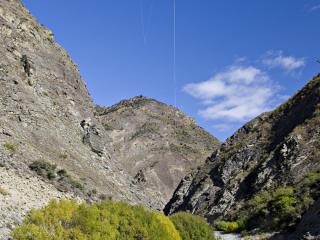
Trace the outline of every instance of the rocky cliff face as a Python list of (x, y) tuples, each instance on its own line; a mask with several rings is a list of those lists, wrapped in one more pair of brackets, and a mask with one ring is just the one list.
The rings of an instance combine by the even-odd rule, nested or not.
[(129, 171), (134, 180), (135, 185), (143, 187), (146, 191), (154, 196), (159, 202), (158, 208), (161, 209), (169, 200), (180, 181), (190, 169), (195, 168), (205, 160), (220, 144), (218, 140), (196, 125), (194, 121), (175, 108), (164, 104), (157, 101), (140, 96), (132, 99), (123, 101), (109, 108), (96, 107), (96, 116), (105, 128), (107, 135), (111, 138), (111, 142), (113, 154)]
[[(110, 108), (96, 110), (90, 96), (75, 64), (64, 50), (55, 43), (53, 33), (37, 22), (18, 0), (0, 0), (0, 208), (0, 239), (6, 239), (11, 228), (20, 223), (22, 216), (32, 208), (41, 206), (53, 198), (73, 198), (90, 201), (108, 198), (127, 201), (136, 204), (142, 204), (154, 208), (162, 208), (165, 201), (184, 173), (203, 159), (214, 149), (216, 141), (202, 130), (197, 128), (191, 120), (179, 113), (179, 126), (188, 127), (188, 134), (196, 134), (189, 139), (174, 140), (172, 122), (163, 122), (157, 127), (158, 120), (147, 122), (152, 111), (167, 110), (164, 104), (156, 103), (136, 111), (137, 117), (127, 118), (115, 109), (119, 108), (126, 115), (141, 105), (124, 107), (123, 103)], [(170, 154), (164, 154), (163, 148), (174, 148)], [(145, 144), (141, 144), (142, 138), (149, 139)], [(191, 151), (191, 159), (185, 155)], [(124, 118), (116, 123), (118, 116)], [(178, 110), (170, 110), (173, 115)], [(188, 140), (199, 141), (193, 144)], [(159, 135), (152, 130), (159, 130)], [(129, 154), (125, 151), (136, 151)], [(159, 117), (161, 113), (154, 113)], [(109, 124), (113, 129), (108, 129)]]
[[(186, 176), (181, 182), (165, 209), (166, 214), (170, 214), (177, 211), (185, 210), (205, 216), (213, 223), (217, 219), (232, 219), (235, 213), (256, 195), (262, 192), (271, 193), (280, 187), (291, 186), (299, 199), (307, 196), (311, 198), (310, 202), (318, 201), (319, 193), (319, 181), (317, 172), (320, 162), (320, 74), (313, 79), (300, 91), (285, 103), (272, 112), (264, 113), (241, 128), (221, 146), (219, 150), (214, 152), (202, 167)], [(305, 193), (301, 192), (296, 186), (306, 186), (309, 184)], [(261, 222), (260, 226), (253, 225), (254, 227), (267, 228), (267, 222)], [(300, 221), (302, 216), (296, 216), (295, 220)], [(319, 224), (312, 229), (320, 228)], [(298, 204), (290, 203), (293, 207)]]
[[(122, 199), (138, 203), (146, 201), (150, 203), (149, 198), (144, 195), (143, 190), (130, 188), (131, 178), (129, 174), (119, 172), (123, 168), (115, 159), (111, 159), (103, 127), (94, 119), (94, 105), (76, 66), (62, 48), (54, 42), (53, 34), (37, 22), (18, 0), (0, 0), (0, 157), (0, 184), (1, 188), (0, 201), (1, 217), (0, 236), (8, 232), (8, 226), (12, 227), (20, 221), (22, 215), (31, 208), (43, 204), (52, 197), (70, 197), (77, 196), (82, 199), (97, 198), (101, 195)], [(33, 170), (29, 167), (34, 163)]]

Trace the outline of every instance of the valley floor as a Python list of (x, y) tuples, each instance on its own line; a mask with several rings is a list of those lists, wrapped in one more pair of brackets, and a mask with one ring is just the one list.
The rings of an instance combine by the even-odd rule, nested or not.
[(238, 234), (235, 234), (231, 233), (227, 234), (219, 231), (215, 231), (214, 233), (215, 239), (220, 240), (239, 240), (243, 238)]

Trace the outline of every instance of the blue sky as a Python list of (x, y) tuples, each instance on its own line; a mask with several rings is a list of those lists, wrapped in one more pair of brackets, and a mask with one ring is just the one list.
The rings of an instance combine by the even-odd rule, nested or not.
[(268, 111), (294, 93), (320, 70), (320, 64), (315, 63), (314, 58), (320, 58), (320, 35), (319, 31), (320, 15), (320, 0), (246, 0), (240, 1), (232, 0), (176, 0), (176, 85), (173, 80), (173, 0), (57, 0), (53, 1), (33, 0), (22, 0), (37, 19), (54, 32), (56, 41), (63, 46), (79, 66), (82, 75), (95, 102), (100, 105), (109, 106), (123, 99), (142, 94), (174, 106), (174, 93), (176, 88), (178, 107), (187, 114), (195, 118), (198, 124), (222, 140), (229, 136), (239, 127), (263, 111)]

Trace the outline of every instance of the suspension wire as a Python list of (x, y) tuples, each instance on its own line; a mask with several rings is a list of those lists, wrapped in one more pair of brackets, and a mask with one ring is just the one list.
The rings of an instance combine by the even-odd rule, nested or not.
[(146, 44), (146, 34), (145, 30), (144, 17), (143, 1), (144, 0), (140, 0), (140, 17), (142, 28), (142, 32), (144, 44)]
[(150, 4), (148, 8), (149, 15), (148, 13), (147, 16), (147, 21), (145, 25), (147, 26), (145, 26), (146, 30), (145, 30), (146, 32), (146, 37), (147, 37), (149, 30), (150, 32), (151, 26), (151, 24), (152, 20), (151, 22), (153, 12), (154, 4), (154, 0), (151, 0)]
[(174, 99), (174, 105), (177, 109), (177, 93), (176, 89), (177, 85), (176, 76), (176, 0), (173, 0), (173, 75)]
[(178, 116), (177, 105), (177, 92), (176, 88), (177, 88), (176, 69), (176, 0), (172, 0), (173, 2), (173, 77), (173, 85), (174, 103), (174, 131), (175, 139), (177, 139), (177, 120)]
[(152, 14), (153, 12), (154, 0), (150, 0), (149, 6), (148, 3), (145, 9), (144, 8), (144, 0), (140, 0), (140, 20), (141, 24), (143, 41), (144, 45), (146, 45), (147, 41), (148, 30), (150, 29), (151, 23)]

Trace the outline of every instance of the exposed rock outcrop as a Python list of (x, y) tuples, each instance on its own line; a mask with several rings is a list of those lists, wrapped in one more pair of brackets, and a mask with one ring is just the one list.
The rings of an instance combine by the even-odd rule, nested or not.
[[(152, 199), (145, 195), (144, 190), (136, 186), (131, 186), (132, 177), (124, 171), (124, 167), (115, 159), (110, 157), (106, 135), (98, 130), (103, 128), (94, 117), (94, 105), (76, 66), (64, 50), (54, 42), (53, 34), (36, 21), (18, 0), (0, 0), (0, 147), (0, 159), (2, 175), (8, 174), (17, 175), (21, 179), (26, 178), (18, 182), (16, 187), (30, 191), (22, 197), (26, 203), (23, 208), (10, 206), (19, 199), (5, 200), (18, 197), (7, 181), (2, 181), (0, 187), (8, 190), (12, 197), (5, 196), (0, 194), (1, 211), (6, 213), (1, 218), (0, 232), (5, 233), (10, 226), (20, 220), (22, 215), (31, 208), (43, 204), (52, 197), (68, 197), (75, 194), (84, 199), (95, 199), (102, 195), (137, 203), (141, 203), (152, 206)], [(67, 182), (37, 177), (45, 190), (41, 191), (37, 188), (29, 188), (27, 179), (36, 175), (29, 167), (34, 161), (45, 162), (56, 165), (68, 174)], [(62, 192), (53, 189), (51, 183), (82, 185), (83, 189), (74, 193)], [(39, 192), (49, 197), (44, 197), (38, 202)], [(82, 124), (85, 119), (92, 119), (87, 125)], [(60, 190), (69, 188), (60, 186)], [(56, 176), (51, 174), (50, 178)]]
[[(107, 108), (95, 115), (95, 106), (80, 75), (76, 65), (67, 54), (54, 40), (53, 33), (37, 22), (19, 0), (0, 0), (0, 172), (0, 208), (1, 212), (0, 227), (0, 239), (6, 239), (10, 229), (21, 221), (23, 215), (33, 207), (40, 207), (52, 198), (76, 198), (80, 200), (94, 201), (100, 199), (111, 198), (115, 200), (122, 200), (135, 204), (142, 204), (155, 209), (162, 208), (164, 203), (186, 171), (200, 162), (213, 150), (218, 142), (211, 136), (200, 129), (192, 130), (187, 134), (202, 133), (202, 137), (197, 135), (189, 139), (200, 141), (194, 145), (200, 146), (199, 151), (188, 158), (190, 144), (182, 139), (176, 141), (173, 135), (168, 138), (148, 130), (156, 128), (161, 132), (167, 132), (166, 128), (172, 129), (172, 122), (163, 122), (157, 127), (157, 121), (150, 121), (151, 125), (146, 121), (147, 117), (140, 116), (146, 124), (144, 128), (138, 124), (138, 119), (134, 119), (132, 124), (129, 117), (125, 119), (132, 126), (137, 126), (134, 130), (142, 129), (138, 135), (132, 136), (132, 131), (125, 132), (124, 119), (118, 121), (123, 130), (117, 129), (116, 124), (112, 123), (116, 130), (107, 130), (105, 124), (108, 118), (117, 116), (117, 110), (106, 116), (106, 111), (114, 111), (115, 107)], [(170, 140), (176, 149), (168, 155), (157, 153), (156, 143), (170, 146)], [(151, 140), (142, 145), (140, 134), (164, 138), (158, 141)], [(165, 107), (165, 105), (157, 103), (161, 107), (153, 109), (146, 108), (146, 115)], [(188, 148), (184, 153), (178, 153), (184, 147), (176, 145), (185, 143)], [(118, 137), (136, 139), (129, 142), (121, 142)], [(185, 126), (197, 128), (189, 119)], [(183, 122), (189, 118), (178, 113)], [(136, 150), (137, 156), (126, 151)], [(127, 108), (118, 106), (125, 112)], [(178, 110), (170, 110), (171, 114)], [(161, 112), (154, 115), (161, 116)], [(206, 144), (207, 139), (211, 144)], [(131, 146), (123, 146), (127, 143)]]
[(158, 208), (161, 209), (167, 203), (178, 184), (188, 171), (203, 163), (220, 144), (218, 140), (196, 125), (193, 119), (187, 116), (177, 109), (152, 99), (139, 96), (131, 99), (122, 101), (115, 105), (108, 108), (96, 107), (96, 116), (104, 127), (108, 135), (111, 139), (111, 143), (113, 150), (113, 154), (129, 171), (134, 178), (134, 184), (142, 186), (157, 199), (159, 200)]
[[(285, 103), (272, 112), (264, 113), (241, 128), (220, 147), (206, 162), (203, 166), (183, 179), (165, 209), (166, 214), (170, 214), (177, 211), (188, 211), (205, 216), (212, 222), (217, 219), (228, 218), (241, 207), (243, 203), (258, 193), (264, 191), (271, 191), (280, 186), (293, 186), (303, 179), (307, 174), (317, 169), (320, 163), (320, 74), (313, 79), (300, 91)], [(319, 197), (316, 189), (314, 197)]]

